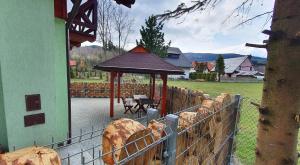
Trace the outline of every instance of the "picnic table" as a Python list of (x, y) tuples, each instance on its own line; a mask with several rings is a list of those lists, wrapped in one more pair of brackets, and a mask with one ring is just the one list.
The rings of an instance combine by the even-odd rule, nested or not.
[(138, 108), (135, 113), (139, 113), (139, 117), (141, 112), (142, 111), (146, 112), (146, 110), (144, 106), (145, 104), (149, 104), (148, 105), (153, 103), (154, 102), (145, 95), (133, 95), (133, 98), (137, 104), (135, 107), (139, 106), (138, 107)]

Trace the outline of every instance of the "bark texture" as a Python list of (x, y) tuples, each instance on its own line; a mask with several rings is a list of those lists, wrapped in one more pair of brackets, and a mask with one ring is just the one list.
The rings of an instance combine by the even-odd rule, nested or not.
[(262, 103), (259, 109), (260, 115), (259, 117), (258, 132), (256, 154), (256, 165), (297, 164), (297, 152), (296, 150), (299, 124), (299, 119), (297, 116), (300, 112), (300, 37), (296, 35), (300, 30), (300, 0), (276, 0), (275, 3), (271, 32), (266, 32), (270, 35), (267, 47), (268, 55), (268, 63), (266, 69), (265, 81), (264, 85)]

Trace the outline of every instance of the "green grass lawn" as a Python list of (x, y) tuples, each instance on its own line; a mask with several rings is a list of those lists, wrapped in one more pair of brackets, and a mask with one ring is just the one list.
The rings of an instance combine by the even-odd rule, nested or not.
[(187, 88), (194, 90), (201, 90), (213, 97), (217, 96), (221, 93), (240, 94), (244, 97), (247, 97), (260, 100), (262, 95), (262, 88), (263, 84), (261, 83), (229, 83), (209, 82), (202, 82), (182, 81), (168, 81), (168, 86), (175, 86)]

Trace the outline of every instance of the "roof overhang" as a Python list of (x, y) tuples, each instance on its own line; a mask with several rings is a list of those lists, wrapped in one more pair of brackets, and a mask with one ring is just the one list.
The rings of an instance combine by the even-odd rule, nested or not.
[(135, 0), (115, 0), (117, 4), (121, 4), (129, 8), (131, 8), (131, 7), (135, 2)]
[(136, 73), (143, 74), (168, 74), (179, 75), (184, 74), (184, 71), (180, 68), (173, 65), (167, 62), (161, 58), (156, 55), (151, 53), (144, 47), (140, 45), (139, 45), (132, 49), (128, 52), (121, 55), (115, 57), (109, 60), (103, 62), (95, 66), (94, 65), (94, 69), (112, 72)]
[(130, 73), (147, 74), (160, 74), (177, 75), (184, 75), (184, 71), (180, 70), (158, 70), (146, 68), (128, 68), (112, 66), (103, 66), (95, 65), (93, 68), (93, 69), (105, 71), (110, 72), (115, 72)]

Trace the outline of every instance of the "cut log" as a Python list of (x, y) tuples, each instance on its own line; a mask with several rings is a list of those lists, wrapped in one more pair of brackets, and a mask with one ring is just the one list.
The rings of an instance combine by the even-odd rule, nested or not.
[[(216, 164), (221, 164), (225, 162), (228, 151), (228, 142), (225, 141), (226, 139), (230, 134), (233, 130), (231, 130), (232, 125), (233, 117), (233, 108), (230, 95), (225, 93), (223, 93), (215, 99), (215, 108), (217, 111), (221, 111), (220, 113), (220, 117), (221, 121), (218, 125), (216, 132), (214, 148), (214, 153), (218, 153), (218, 157), (214, 160)], [(225, 144), (220, 151), (220, 147), (225, 143)]]
[[(160, 139), (161, 138), (165, 136), (165, 134), (164, 130), (166, 127), (167, 126), (163, 123), (159, 122), (155, 120), (153, 120), (149, 122), (148, 127), (152, 132), (154, 136), (155, 141)], [(151, 149), (151, 155), (148, 155), (152, 158), (155, 158), (161, 160), (162, 160), (162, 157), (163, 143), (161, 143), (156, 146), (152, 148)]]
[[(155, 137), (152, 133), (150, 128), (147, 128), (140, 123), (131, 119), (127, 119), (123, 118), (115, 121), (108, 125), (104, 131), (102, 141), (103, 161), (107, 164), (114, 164), (123, 161), (122, 163), (129, 164), (137, 165), (144, 164), (146, 165), (152, 162), (152, 160), (155, 154), (155, 148), (145, 150), (145, 152), (139, 152), (144, 149), (154, 142)], [(136, 155), (134, 159), (129, 160), (124, 161), (128, 157)], [(155, 126), (159, 127), (156, 123)], [(156, 134), (160, 130), (155, 130), (157, 131)], [(114, 153), (112, 150), (114, 147)], [(137, 154), (142, 154), (138, 156)], [(153, 135), (153, 138), (150, 136)]]
[(16, 151), (0, 155), (0, 165), (61, 165), (61, 161), (60, 158), (57, 153), (53, 150), (48, 148), (42, 147), (30, 147), (22, 149)]
[(189, 128), (189, 129), (178, 137), (177, 142), (177, 155), (182, 153), (183, 152), (189, 147), (190, 147), (188, 151), (187, 151), (182, 155), (180, 156), (178, 162), (177, 160), (177, 164), (181, 164), (183, 161), (185, 156), (192, 155), (194, 154), (196, 148), (196, 144), (198, 139), (201, 135), (201, 126), (204, 125), (199, 122), (202, 118), (202, 114), (197, 112), (183, 112), (179, 114), (179, 123), (178, 127), (179, 131)]
[(163, 123), (159, 122), (155, 120), (153, 120), (149, 122), (148, 126), (149, 130), (150, 128), (154, 136), (155, 140), (157, 140), (164, 136), (165, 136), (164, 131), (164, 130), (166, 127), (167, 126)]
[[(132, 165), (142, 165), (140, 164), (146, 165), (150, 164), (155, 154), (155, 150), (148, 149), (143, 153), (141, 154), (140, 150), (144, 149), (152, 143), (154, 142), (150, 135), (151, 134), (151, 130), (149, 128), (144, 130), (138, 131), (129, 137), (126, 141), (126, 149), (125, 147), (121, 149), (121, 153), (119, 159), (119, 160), (123, 160), (129, 156), (133, 154), (140, 154), (142, 155), (138, 156), (131, 160), (125, 163), (125, 164)], [(127, 152), (126, 150), (127, 148)]]
[[(122, 147), (125, 145), (130, 136), (136, 133), (137, 132), (142, 131), (146, 129), (142, 124), (136, 121), (129, 119), (124, 118), (114, 121), (108, 125), (104, 131), (102, 139), (102, 151), (104, 156), (102, 158), (105, 164), (115, 164), (114, 159), (117, 161), (120, 161), (120, 156)], [(113, 157), (112, 149), (114, 148), (115, 149), (114, 156), (114, 158)]]
[(187, 130), (189, 138), (190, 137), (195, 137), (198, 133), (199, 135), (199, 130), (197, 126), (200, 124), (196, 124), (196, 125), (192, 127), (192, 125), (199, 121), (200, 121), (202, 114), (201, 114), (197, 112), (181, 112), (179, 115), (179, 121), (178, 128), (181, 129), (185, 129), (189, 127), (191, 128)]
[[(198, 109), (198, 112), (206, 113), (205, 112), (211, 113), (215, 113), (215, 108), (214, 101), (212, 100), (207, 99), (203, 101), (202, 104), (201, 108)], [(213, 115), (207, 122), (209, 123), (209, 132), (211, 137), (214, 137), (216, 132), (217, 124), (217, 123), (220, 119), (220, 115), (219, 114), (215, 114), (217, 115)]]
[(190, 156), (186, 157), (183, 163), (183, 165), (199, 165), (199, 161), (197, 157), (195, 156)]

